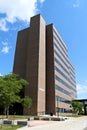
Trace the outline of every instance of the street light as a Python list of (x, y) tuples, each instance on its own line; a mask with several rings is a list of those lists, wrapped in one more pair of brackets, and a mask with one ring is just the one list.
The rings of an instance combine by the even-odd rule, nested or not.
[(57, 96), (57, 115), (59, 118), (59, 100)]

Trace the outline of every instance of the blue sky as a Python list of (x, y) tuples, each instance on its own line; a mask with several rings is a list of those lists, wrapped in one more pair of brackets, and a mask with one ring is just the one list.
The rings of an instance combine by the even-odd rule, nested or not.
[(0, 75), (4, 75), (9, 73), (12, 72), (14, 58), (16, 42), (17, 34), (18, 31), (29, 26), (29, 22), (30, 18), (31, 17), (39, 13), (41, 13), (44, 18), (45, 19), (47, 24), (52, 23), (54, 23), (55, 26), (59, 32), (62, 37), (68, 48), (69, 56), (71, 60), (75, 67), (76, 77), (77, 88), (78, 94), (78, 98), (87, 98), (87, 50), (87, 0), (39, 0), (0, 0)]

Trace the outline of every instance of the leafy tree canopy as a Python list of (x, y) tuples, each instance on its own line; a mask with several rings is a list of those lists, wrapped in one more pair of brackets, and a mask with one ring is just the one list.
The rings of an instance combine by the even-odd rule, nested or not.
[(77, 111), (80, 115), (82, 113), (83, 105), (82, 103), (78, 101), (72, 100), (71, 104), (73, 109), (73, 111), (77, 113)]
[(19, 75), (12, 73), (4, 76), (0, 76), (0, 106), (5, 108), (5, 109), (12, 105), (12, 104), (16, 102), (21, 103), (21, 100), (24, 104), (25, 100), (26, 99), (27, 99), (26, 103), (25, 103), (26, 105), (27, 101), (30, 101), (30, 99), (28, 99), (28, 97), (24, 99), (21, 99), (20, 95), (19, 94), (21, 90), (24, 86), (28, 85), (28, 82), (25, 80), (19, 77)]
[(26, 97), (22, 99), (22, 103), (25, 108), (31, 108), (32, 104), (32, 99), (27, 96), (24, 96)]

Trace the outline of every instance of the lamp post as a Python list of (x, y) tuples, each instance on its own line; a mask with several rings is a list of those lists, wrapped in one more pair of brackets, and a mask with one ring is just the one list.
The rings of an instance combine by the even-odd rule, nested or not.
[(59, 100), (57, 96), (57, 115), (59, 118)]

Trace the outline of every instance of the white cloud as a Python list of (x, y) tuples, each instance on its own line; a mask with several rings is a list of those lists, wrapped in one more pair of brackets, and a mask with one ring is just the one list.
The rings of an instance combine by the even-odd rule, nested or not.
[(7, 54), (8, 52), (9, 54), (9, 52), (12, 47), (7, 43), (9, 42), (6, 42), (2, 41), (1, 44), (2, 42), (2, 46), (1, 53)]
[(4, 76), (1, 74), (0, 72), (0, 76)]
[(2, 45), (7, 46), (5, 45), (9, 45), (7, 44), (9, 43), (2, 41)]
[(0, 30), (4, 31), (8, 31), (8, 28), (6, 26), (6, 19), (2, 19), (4, 18), (0, 19)]
[(80, 5), (80, 0), (76, 0), (74, 4), (73, 3), (73, 8), (78, 8)]
[(1, 51), (1, 52), (5, 54), (9, 53), (10, 47), (8, 46), (4, 46)]
[(42, 3), (45, 1), (43, 0), (0, 0), (0, 12), (1, 14), (5, 14), (6, 16), (0, 20), (0, 30), (7, 31), (8, 29), (6, 25), (7, 25), (7, 22), (13, 23), (17, 21), (18, 19), (21, 20), (28, 22), (29, 22), (30, 17), (34, 15), (35, 15), (35, 14), (37, 11), (37, 4), (38, 2)]
[(87, 96), (87, 86), (85, 85), (78, 84), (77, 87), (77, 94), (79, 95), (83, 94), (81, 95), (86, 94)]
[(42, 3), (46, 0), (39, 0), (40, 2), (41, 3)]
[(87, 83), (87, 79), (85, 82)]

